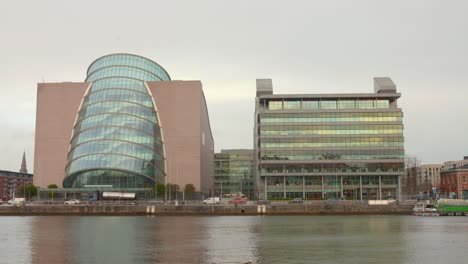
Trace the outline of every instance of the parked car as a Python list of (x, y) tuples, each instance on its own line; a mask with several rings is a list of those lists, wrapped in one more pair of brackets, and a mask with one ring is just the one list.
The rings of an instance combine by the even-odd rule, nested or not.
[(299, 198), (294, 198), (293, 200), (289, 201), (289, 204), (303, 204), (303, 200)]
[(79, 200), (75, 199), (70, 199), (72, 200), (65, 201), (64, 204), (68, 205), (81, 204), (81, 202)]
[(23, 204), (24, 205), (26, 201), (25, 198), (12, 198), (14, 199), (10, 199), (8, 202), (8, 204), (13, 205), (19, 205)]
[(0, 201), (0, 205), (3, 204), (3, 200), (1, 198)]
[(259, 205), (265, 205), (270, 204), (270, 201), (266, 200), (258, 200), (256, 203)]
[(203, 204), (219, 204), (220, 202), (220, 198), (218, 197), (210, 197), (206, 199), (203, 202)]
[(240, 204), (244, 204), (247, 203), (247, 199), (243, 198), (235, 198), (231, 200), (228, 202), (231, 204), (237, 205)]

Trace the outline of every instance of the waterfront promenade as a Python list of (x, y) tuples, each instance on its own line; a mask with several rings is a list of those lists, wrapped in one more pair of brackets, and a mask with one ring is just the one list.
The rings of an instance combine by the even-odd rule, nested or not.
[(365, 201), (336, 201), (332, 202), (328, 201), (306, 201), (302, 204), (289, 204), (286, 202), (274, 202), (264, 205), (260, 205), (253, 202), (243, 205), (233, 205), (229, 204), (209, 205), (188, 202), (182, 205), (166, 204), (153, 204), (140, 201), (139, 203), (127, 202), (104, 203), (96, 203), (75, 205), (53, 204), (31, 204), (24, 206), (0, 206), (0, 215), (204, 215), (208, 216), (225, 215), (407, 215), (411, 214), (413, 206), (411, 203), (399, 204), (375, 205), (370, 205)]

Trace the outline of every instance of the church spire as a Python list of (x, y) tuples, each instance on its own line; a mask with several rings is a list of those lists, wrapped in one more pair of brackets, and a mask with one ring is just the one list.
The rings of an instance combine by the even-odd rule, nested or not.
[(22, 163), (21, 166), (20, 173), (28, 173), (26, 163), (25, 150), (23, 153)]

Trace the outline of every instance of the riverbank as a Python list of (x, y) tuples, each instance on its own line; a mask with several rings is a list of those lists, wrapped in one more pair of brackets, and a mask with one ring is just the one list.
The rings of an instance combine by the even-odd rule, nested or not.
[(154, 206), (140, 205), (50, 205), (18, 206), (0, 206), (0, 215), (13, 215), (17, 216), (38, 215), (133, 215), (204, 215), (208, 216), (227, 215), (407, 215), (411, 214), (413, 206), (409, 205), (343, 205), (339, 204), (335, 205), (241, 205), (237, 206), (231, 205), (158, 205)]

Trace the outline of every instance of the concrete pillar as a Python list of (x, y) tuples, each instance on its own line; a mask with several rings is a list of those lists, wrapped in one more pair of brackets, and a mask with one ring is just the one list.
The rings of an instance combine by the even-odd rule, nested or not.
[(362, 201), (363, 200), (362, 189), (362, 176), (360, 176), (360, 182), (359, 184), (360, 188), (359, 186), (360, 192), (360, 200)]
[(267, 193), (267, 176), (265, 176), (264, 181), (264, 191), (265, 193), (264, 197), (265, 195), (264, 199), (267, 200), (267, 196), (268, 198)]
[(394, 197), (398, 200), (401, 200), (401, 188), (400, 181), (401, 175), (398, 175), (397, 180), (397, 185), (396, 196), (398, 197)]
[(324, 176), (321, 176), (321, 182), (322, 194), (322, 198), (326, 198), (325, 197), (324, 190), (325, 192), (324, 187)]
[(305, 176), (303, 176), (302, 186), (303, 194), (303, 199), (307, 198), (305, 196)]
[(286, 176), (283, 176), (283, 198), (286, 198)]
[(382, 200), (382, 194), (381, 181), (381, 177), (379, 174), (379, 200)]
[(341, 192), (341, 198), (343, 198), (343, 176), (340, 176), (340, 184), (341, 188), (340, 186)]

